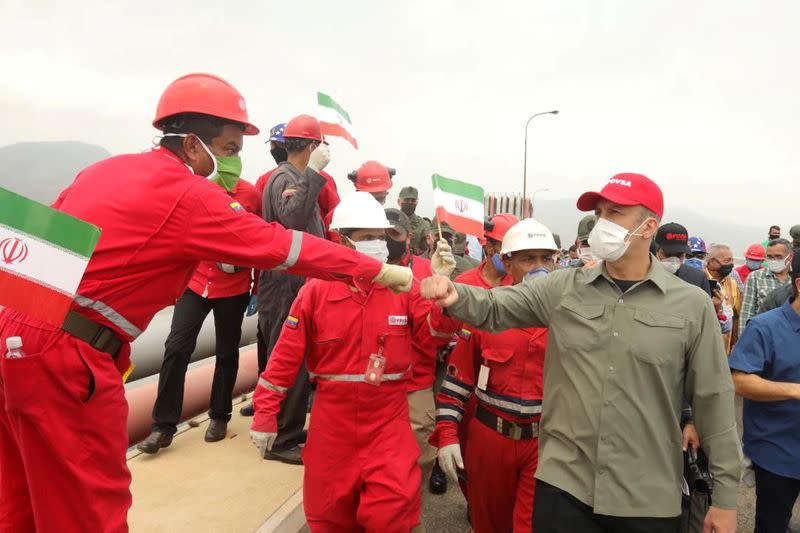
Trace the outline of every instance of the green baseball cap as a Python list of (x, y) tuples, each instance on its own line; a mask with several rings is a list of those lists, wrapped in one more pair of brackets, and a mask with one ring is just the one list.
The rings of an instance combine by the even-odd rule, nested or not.
[[(458, 233), (446, 222), (442, 220), (441, 227), (442, 233), (446, 233), (454, 236)], [(432, 221), (430, 226), (430, 230), (431, 234), (435, 235), (438, 240), (439, 227), (436, 216)]]
[(411, 186), (406, 186), (401, 189), (399, 194), (399, 198), (402, 199), (409, 198), (418, 199), (418, 190)]
[(596, 222), (596, 216), (593, 214), (587, 215), (580, 220), (577, 231), (577, 241), (584, 241), (588, 239), (590, 233), (594, 226)]

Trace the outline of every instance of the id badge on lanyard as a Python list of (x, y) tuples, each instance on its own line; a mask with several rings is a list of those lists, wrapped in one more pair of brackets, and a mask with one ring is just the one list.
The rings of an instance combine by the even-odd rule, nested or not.
[(480, 366), (478, 378), (477, 383), (477, 387), (481, 390), (485, 391), (487, 387), (488, 383), (489, 374), (490, 370), (488, 366), (486, 366), (486, 362), (484, 359), (484, 363)]
[(366, 368), (364, 377), (366, 383), (375, 386), (380, 386), (386, 365), (386, 359), (383, 355), (384, 350), (385, 334), (379, 337), (378, 343), (379, 345), (377, 353), (370, 354), (367, 368)]

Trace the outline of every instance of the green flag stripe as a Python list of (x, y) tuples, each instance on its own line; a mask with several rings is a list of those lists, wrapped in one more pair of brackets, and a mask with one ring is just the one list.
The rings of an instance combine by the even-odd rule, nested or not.
[(337, 103), (330, 97), (324, 93), (318, 92), (318, 104), (327, 107), (332, 108), (338, 112), (341, 116), (345, 118), (348, 123), (352, 124), (349, 114)]
[(483, 189), (476, 185), (444, 177), (437, 174), (433, 174), (432, 179), (433, 188), (474, 200), (482, 203), (484, 199), (483, 194)]
[(88, 259), (91, 255), (99, 239), (101, 230), (95, 226), (31, 200), (0, 187), (0, 223), (65, 249)]

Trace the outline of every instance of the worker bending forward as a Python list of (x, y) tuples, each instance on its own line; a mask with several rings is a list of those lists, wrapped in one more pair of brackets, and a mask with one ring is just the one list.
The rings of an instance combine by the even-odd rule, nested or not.
[[(538, 425), (542, 410), (543, 370), (547, 337), (547, 328), (519, 328), (493, 334), (466, 326), (460, 333), (458, 342), (451, 356), (445, 379), (437, 396), (437, 424), (430, 442), (439, 448), (439, 464), (452, 480), (457, 479), (457, 469), (464, 469), (458, 435), (465, 404), (474, 393), (477, 398), (476, 412), (467, 429), (469, 446), (466, 450), (466, 477), (471, 522), (476, 533), (531, 531), (534, 494), (534, 477), (538, 460)], [(535, 283), (534, 277), (546, 274), (554, 269), (554, 255), (557, 250), (552, 234), (544, 225), (532, 219), (525, 219), (512, 226), (503, 237), (501, 255), (507, 271), (513, 276), (514, 283)]]
[[(280, 404), (304, 359), (310, 376), (317, 384), (307, 442), (304, 451), (304, 509), (312, 532), (408, 532), (419, 523), (421, 475), (418, 463), (419, 451), (409, 421), (406, 381), (411, 375), (412, 338), (426, 330), (454, 332), (458, 323), (442, 316), (438, 308), (421, 299), (416, 285), (409, 294), (396, 294), (377, 285), (362, 291), (346, 282), (308, 282), (298, 294), (264, 373), (260, 377), (254, 398), (255, 416), (250, 435), (263, 454), (272, 447), (277, 429), (276, 418)], [(344, 199), (334, 210), (331, 229), (339, 233), (339, 242), (385, 262), (387, 256), (386, 229), (391, 227), (380, 204), (369, 193), (357, 192)]]

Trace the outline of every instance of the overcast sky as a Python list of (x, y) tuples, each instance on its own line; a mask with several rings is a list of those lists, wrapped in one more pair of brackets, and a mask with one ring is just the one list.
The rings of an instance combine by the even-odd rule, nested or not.
[[(240, 89), (248, 103), (251, 120), (267, 133), (272, 124), (315, 109), (317, 89), (330, 94), (351, 114), (361, 147), (357, 152), (342, 140), (333, 140), (331, 169), (343, 194), (353, 190), (345, 174), (370, 158), (397, 168), (395, 191), (410, 183), (427, 195), (421, 210), (428, 212), (431, 172), (480, 184), (489, 192), (521, 191), (525, 121), (532, 113), (558, 108), (560, 115), (535, 118), (529, 130), (529, 189), (550, 188), (538, 198), (574, 198), (620, 171), (644, 172), (663, 187), (667, 206), (681, 204), (700, 213), (761, 226), (800, 223), (797, 135), (800, 116), (798, 66), (800, 3), (791, 1), (522, 1), (518, 2), (452, 1), (241, 1), (133, 2), (83, 1), (0, 0), (0, 146), (20, 141), (79, 140), (100, 145), (117, 154), (147, 148), (156, 132), (150, 125), (160, 93), (170, 81), (193, 70), (219, 74)], [(243, 156), (245, 177), (252, 181), (274, 165), (261, 136), (246, 139)]]

